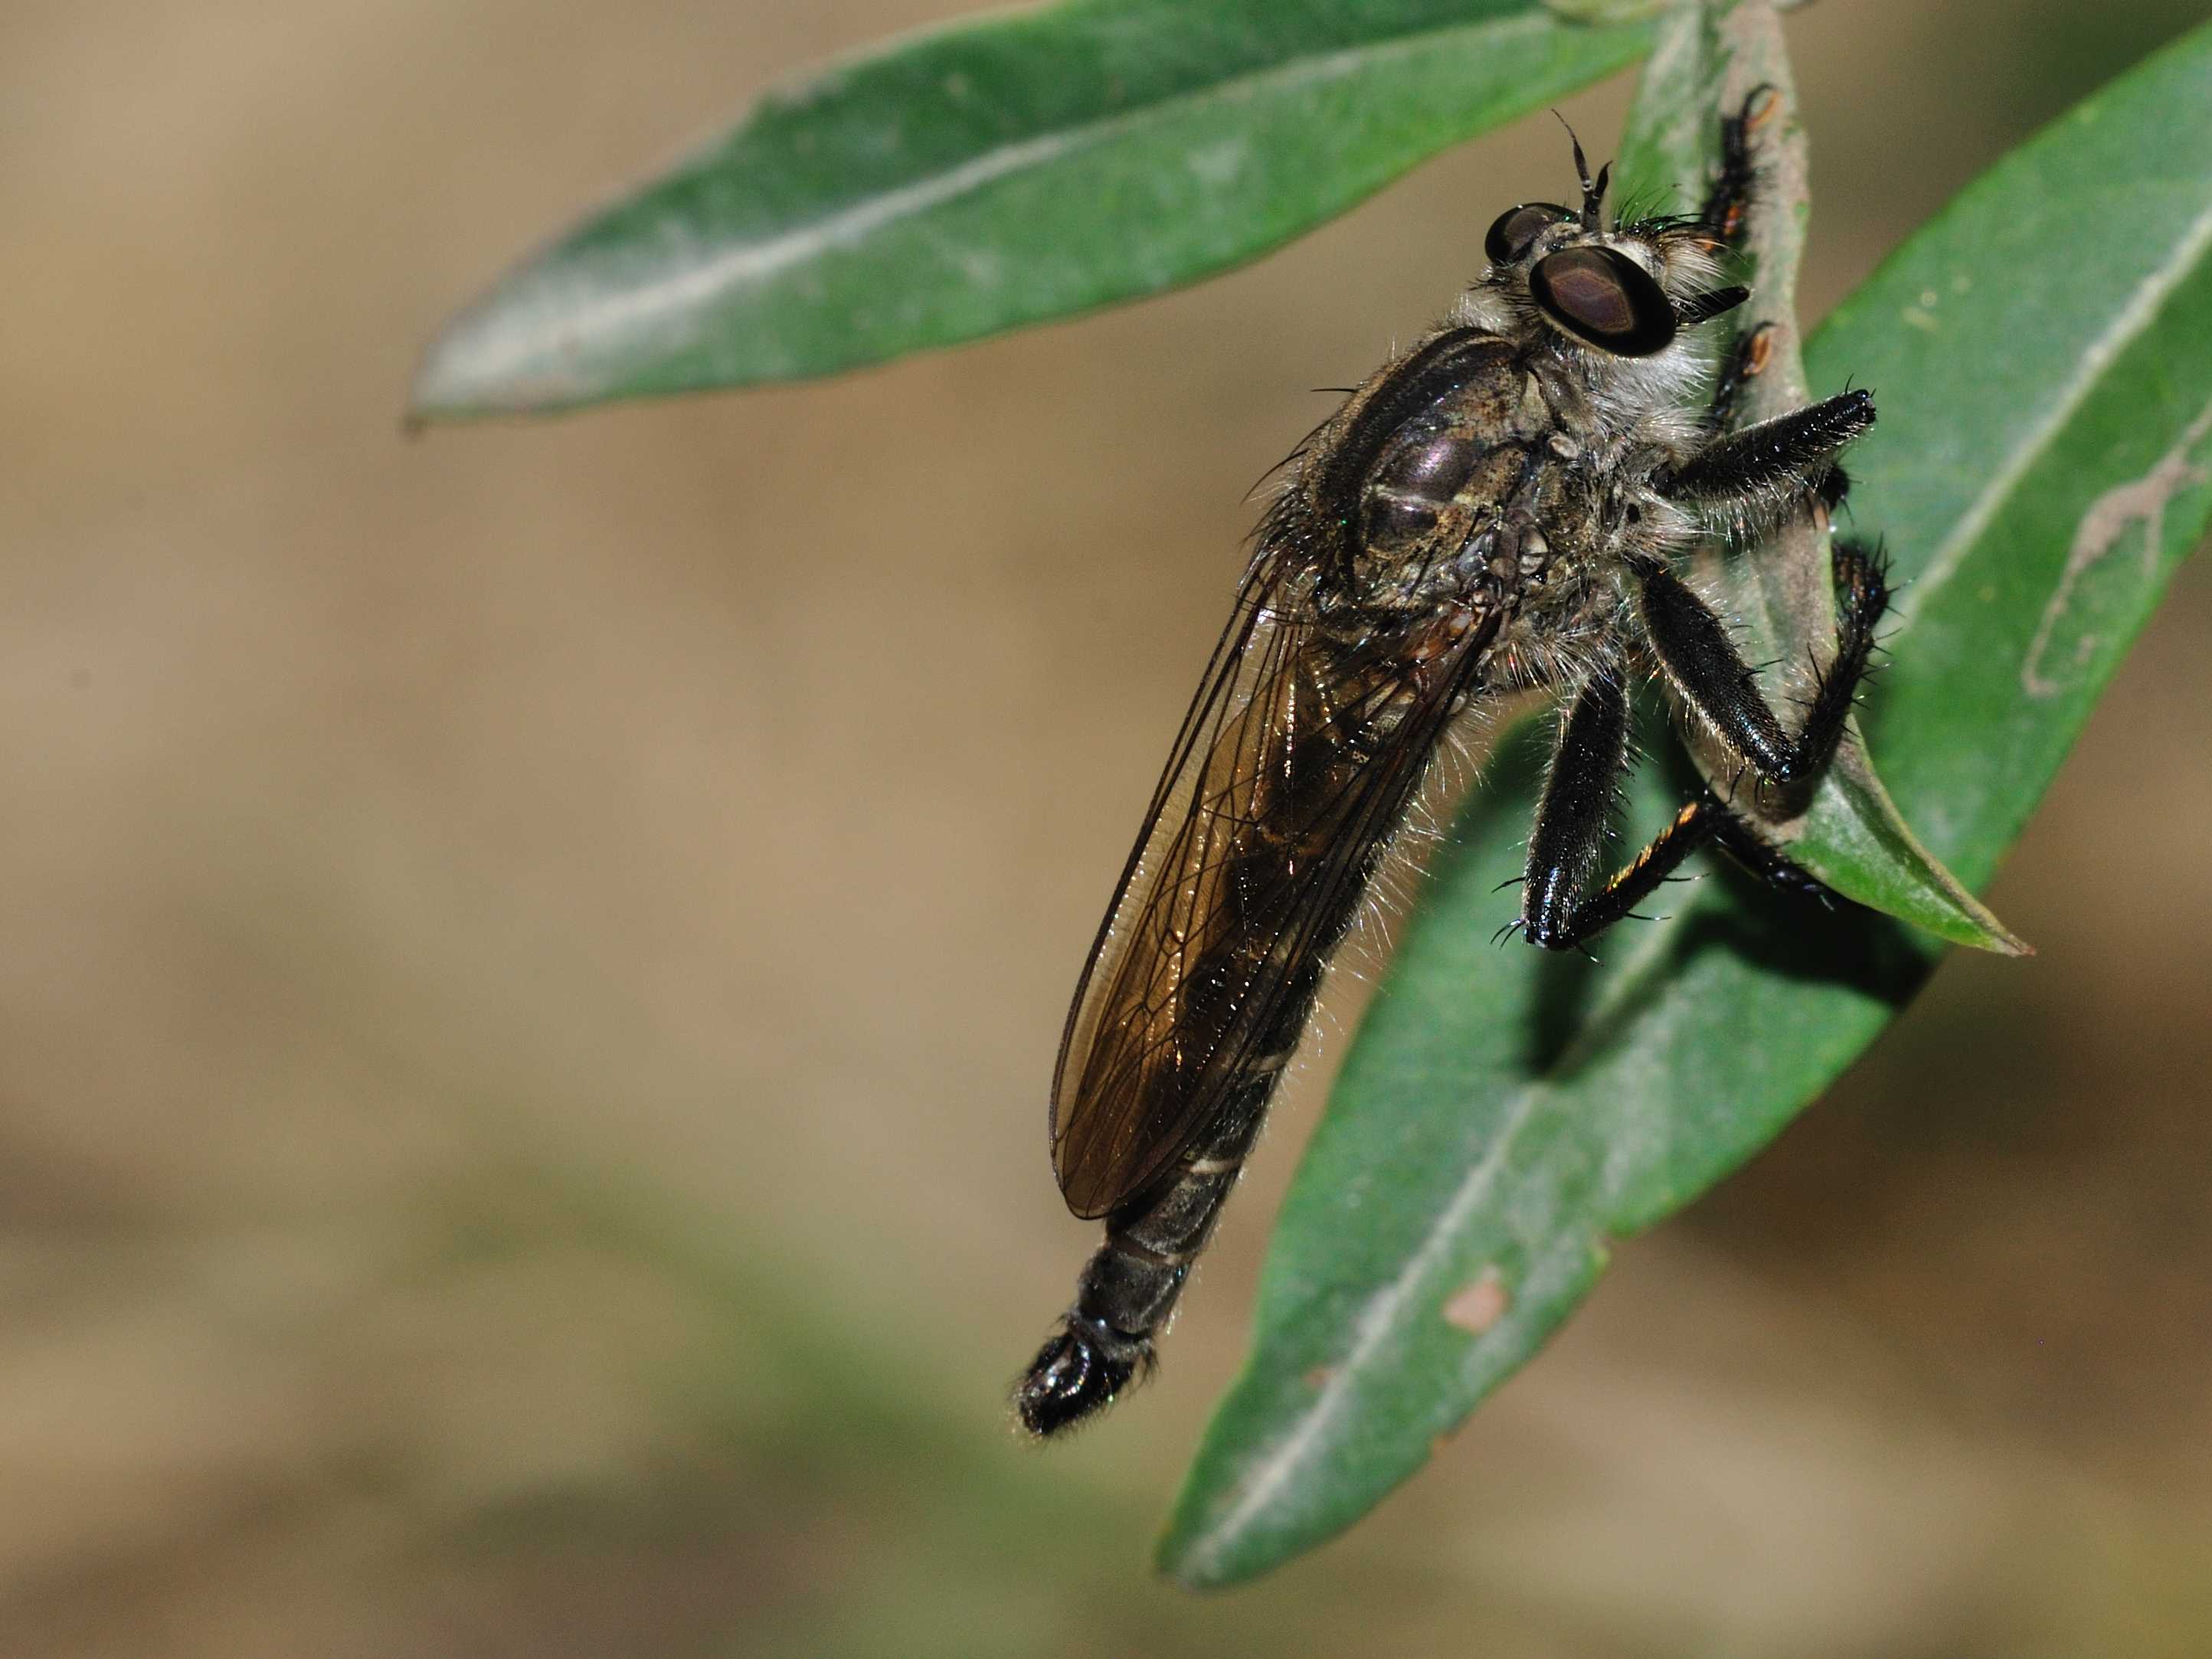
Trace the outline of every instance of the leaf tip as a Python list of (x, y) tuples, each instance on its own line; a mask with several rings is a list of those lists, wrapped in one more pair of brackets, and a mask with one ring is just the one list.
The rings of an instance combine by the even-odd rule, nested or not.
[(1188, 1524), (1183, 1505), (1179, 1504), (1157, 1541), (1153, 1552), (1154, 1571), (1184, 1590), (1201, 1593), (1229, 1587), (1245, 1575), (1222, 1568), (1223, 1551), (1208, 1546), (1206, 1538)]
[(1976, 898), (1946, 870), (1936, 867), (1949, 885), (1939, 890), (1938, 896), (1948, 902), (1935, 915), (1917, 913), (1906, 907), (1890, 912), (1923, 927), (1947, 942), (2012, 958), (2035, 956), (2035, 948), (2011, 931), (1989, 908)]
[(575, 315), (576, 302), (536, 270), (526, 266), (450, 317), (422, 351), (410, 390), (407, 416), (415, 422), (558, 411), (608, 396), (605, 366), (592, 358), (597, 338)]
[(1253, 1502), (1252, 1471), (1248, 1466), (1225, 1476), (1229, 1465), (1217, 1449), (1221, 1416), (1218, 1413), (1153, 1549), (1154, 1571), (1182, 1588), (1196, 1593), (1224, 1589), (1258, 1577), (1310, 1546), (1311, 1540), (1285, 1545), (1282, 1512), (1275, 1504)]
[(419, 429), (434, 422), (527, 407), (501, 396), (499, 382), (484, 379), (471, 337), (470, 313), (465, 313), (451, 320), (423, 350), (410, 384), (404, 421), (410, 428)]

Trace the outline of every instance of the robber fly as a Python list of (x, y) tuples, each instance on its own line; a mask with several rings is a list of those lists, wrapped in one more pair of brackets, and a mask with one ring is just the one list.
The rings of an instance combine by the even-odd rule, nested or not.
[(1836, 454), (1875, 420), (1870, 396), (1855, 391), (1737, 432), (1728, 429), (1735, 391), (1761, 359), (1748, 342), (1717, 378), (1699, 333), (1750, 297), (1720, 272), (1753, 181), (1748, 138), (1775, 102), (1763, 88), (1723, 128), (1723, 167), (1700, 214), (1607, 224), (1607, 168), (1593, 180), (1576, 143), (1580, 210), (1540, 203), (1511, 207), (1487, 231), (1488, 270), (1449, 319), (1359, 386), (1287, 463), (1226, 629), (1188, 713), (1082, 977), (1064, 1034), (1051, 1102), (1051, 1152), (1069, 1208), (1107, 1227), (1067, 1313), (1015, 1388), (1017, 1413), (1030, 1431), (1048, 1436), (1090, 1417), (1146, 1368), (1310, 1014), (1328, 956), (1350, 926), (1448, 728), (1462, 712), (1534, 685), (1559, 690), (1565, 711), (1528, 848), (1517, 931), (1539, 947), (1572, 948), (1628, 913), (1695, 848), (1713, 842), (1783, 885), (1820, 890), (1709, 789), (1611, 879), (1599, 879), (1608, 817), (1628, 761), (1629, 689), (1637, 674), (1655, 674), (1681, 713), (1722, 738), (1758, 781), (1784, 786), (1816, 775), (1838, 744), (1887, 597), (1878, 557), (1838, 543), (1837, 646), (1801, 720), (1786, 726), (1763, 696), (1723, 620), (1674, 571), (1684, 550), (1717, 534), (1747, 539), (1842, 489)]

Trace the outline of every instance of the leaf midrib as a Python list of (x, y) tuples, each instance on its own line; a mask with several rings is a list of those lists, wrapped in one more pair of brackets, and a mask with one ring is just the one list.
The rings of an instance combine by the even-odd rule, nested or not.
[(2075, 370), (2041, 418), (2033, 424), (1930, 556), (1925, 566), (1894, 606), (1900, 635), (1923, 606), (1957, 574), (2026, 476), (2057, 441), (2112, 364), (2148, 328), (2159, 309), (2212, 247), (2212, 203), (2193, 218), (2171, 255), (2151, 270), (2105, 328), (2075, 359)]
[(1336, 1362), (1297, 1428), (1249, 1464), (1237, 1503), (1208, 1530), (1209, 1541), (1194, 1547), (1188, 1556), (1193, 1575), (1200, 1579), (1293, 1476), (1305, 1454), (1351, 1398), (1366, 1368), (1399, 1324), (1400, 1311), (1414, 1301), (1436, 1268), (1447, 1259), (1466, 1218), (1486, 1198), (1540, 1103), (1557, 1092), (1559, 1077), (1577, 1069), (1607, 1042), (1612, 1013), (1637, 996), (1695, 907), (1686, 906), (1645, 929), (1627, 963), (1596, 1002), (1578, 1035), (1532, 1079), (1522, 1085), (1503, 1117), (1492, 1145), (1469, 1170), (1398, 1273), (1365, 1304), (1354, 1326), (1355, 1339), (1341, 1361)]
[(1249, 99), (1339, 78), (1390, 60), (1424, 53), (1462, 35), (1496, 40), (1540, 33), (1561, 27), (1540, 9), (1519, 16), (1430, 27), (1269, 66), (1163, 95), (1109, 117), (996, 147), (958, 165), (786, 228), (771, 236), (724, 245), (692, 266), (649, 284), (579, 299), (548, 309), (557, 323), (545, 331), (509, 327), (497, 344), (480, 341), (470, 379), (512, 374), (568, 339), (651, 330), (664, 315), (684, 318), (694, 308), (826, 252), (859, 245), (883, 228), (1055, 160), (1103, 145), (1133, 130), (1172, 117), (1179, 106)]

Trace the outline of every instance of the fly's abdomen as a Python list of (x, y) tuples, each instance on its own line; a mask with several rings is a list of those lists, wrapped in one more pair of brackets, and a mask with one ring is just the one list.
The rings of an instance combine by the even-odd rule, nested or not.
[(1079, 1275), (1076, 1301), (1015, 1387), (1016, 1410), (1030, 1431), (1047, 1437), (1099, 1411), (1154, 1363), (1154, 1340), (1166, 1327), (1255, 1140), (1270, 1100), (1311, 1011), (1321, 976), (1319, 955), (1306, 965), (1255, 1053), (1242, 1063), (1207, 1135), (1164, 1182), (1117, 1206), (1107, 1217), (1106, 1236)]
[(1349, 652), (1319, 639), (1291, 674), (1295, 694), (1284, 705), (1291, 730), (1266, 775), (1244, 796), (1210, 877), (1216, 895), (1202, 937), (1186, 939), (1163, 1065), (1150, 1084), (1167, 1103), (1204, 1092), (1203, 1127), (1182, 1159), (1107, 1212), (1105, 1237), (1080, 1274), (1075, 1304), (1017, 1388), (1017, 1408), (1031, 1431), (1046, 1435), (1091, 1413), (1152, 1363), (1153, 1338), (1166, 1326), (1243, 1166), (1312, 1012), (1327, 958), (1347, 929), (1424, 771), (1434, 732), (1408, 733), (1407, 725), (1433, 701), (1424, 670), (1392, 651), (1389, 672), (1370, 668), (1366, 644)]
[(1263, 550), (1162, 781), (1072, 1009), (1054, 1087), (1054, 1154), (1064, 1194), (1078, 1214), (1104, 1218), (1107, 1236), (1081, 1273), (1076, 1302), (1016, 1387), (1016, 1408), (1032, 1431), (1048, 1435), (1095, 1413), (1148, 1364), (1310, 1016), (1326, 961), (1349, 927), (1449, 720), (1480, 677), (1503, 615), (1468, 565), (1492, 538), (1464, 530), (1520, 486), (1529, 453), (1501, 413), (1516, 406), (1527, 378), (1496, 337), (1463, 331), (1426, 345), (1347, 410), (1262, 529)]
[(1303, 691), (1290, 700), (1291, 732), (1272, 773), (1252, 790), (1222, 868), (1217, 923), (1188, 963), (1175, 1048), (1185, 1068), (1231, 1062), (1223, 1087), (1264, 1082), (1253, 1105), (1259, 1109), (1299, 1039), (1317, 992), (1321, 969), (1358, 910), (1375, 866), (1393, 838), (1426, 765), (1425, 746), (1407, 749), (1403, 727), (1417, 705), (1423, 677), (1392, 653), (1388, 670), (1364, 666), (1364, 647), (1349, 651), (1318, 643), (1296, 672)]

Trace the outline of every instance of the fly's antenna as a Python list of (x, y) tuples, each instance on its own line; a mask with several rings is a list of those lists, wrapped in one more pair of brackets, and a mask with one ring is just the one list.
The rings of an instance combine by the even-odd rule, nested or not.
[(1601, 228), (1601, 204), (1609, 182), (1610, 162), (1601, 167), (1594, 181), (1589, 171), (1585, 155), (1571, 126), (1555, 108), (1552, 112), (1568, 133), (1577, 176), (1583, 198), (1580, 218), (1583, 229), (1594, 232)]

